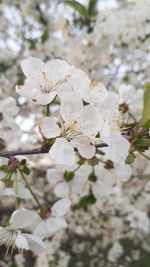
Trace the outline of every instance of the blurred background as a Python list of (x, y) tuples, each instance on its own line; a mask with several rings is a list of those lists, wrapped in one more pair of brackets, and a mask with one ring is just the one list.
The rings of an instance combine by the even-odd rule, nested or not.
[[(80, 0), (76, 1), (50, 0), (0, 0), (0, 102), (9, 96), (14, 96), (21, 111), (15, 118), (16, 127), (8, 138), (12, 141), (6, 144), (7, 149), (21, 148), (26, 149), (34, 147), (40, 142), (40, 137), (37, 132), (37, 121), (45, 111), (42, 106), (30, 105), (25, 98), (16, 94), (15, 85), (23, 85), (25, 77), (21, 70), (20, 63), (23, 59), (31, 56), (40, 58), (45, 62), (51, 59), (57, 58), (65, 60), (70, 64), (85, 71), (93, 79), (100, 79), (108, 89), (117, 92), (120, 85), (131, 85), (137, 90), (143, 88), (145, 83), (149, 82), (150, 68), (150, 0)], [(5, 248), (0, 247), (0, 267), (6, 266), (13, 267), (56, 267), (136, 267), (150, 267), (150, 242), (149, 238), (150, 228), (150, 174), (149, 162), (139, 156), (134, 165), (134, 171), (132, 179), (122, 188), (114, 188), (114, 192), (108, 201), (95, 202), (92, 198), (82, 199), (70, 212), (67, 219), (69, 224), (68, 229), (58, 233), (47, 241), (48, 251), (38, 257), (27, 251), (19, 255), (17, 251), (12, 255), (5, 255)], [(32, 167), (31, 182), (34, 186), (36, 180), (35, 190), (43, 197), (47, 197), (48, 201), (53, 202), (53, 195), (49, 193), (48, 180), (45, 169), (50, 164), (47, 156), (42, 157), (32, 156), (28, 158)], [(14, 209), (14, 200), (10, 198), (10, 201), (0, 200), (0, 219), (2, 224)], [(133, 209), (132, 215), (128, 214), (127, 207), (132, 205)], [(29, 208), (33, 205), (30, 201), (26, 203)], [(53, 111), (59, 106), (54, 102)], [(38, 164), (39, 168), (34, 167)]]

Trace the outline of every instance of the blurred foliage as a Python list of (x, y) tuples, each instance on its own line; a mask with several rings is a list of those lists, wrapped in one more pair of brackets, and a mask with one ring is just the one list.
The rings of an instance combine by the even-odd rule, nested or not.
[(148, 128), (150, 127), (150, 83), (146, 83), (144, 89), (144, 106), (142, 120), (142, 125)]

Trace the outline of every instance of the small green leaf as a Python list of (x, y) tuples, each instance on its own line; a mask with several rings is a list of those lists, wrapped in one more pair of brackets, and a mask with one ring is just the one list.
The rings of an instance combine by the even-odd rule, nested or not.
[(82, 165), (84, 164), (86, 160), (85, 159), (81, 159), (76, 163), (81, 166)]
[(133, 163), (136, 157), (135, 157), (134, 153), (130, 153), (127, 157), (125, 161), (126, 164), (130, 164)]
[(87, 206), (94, 204), (96, 201), (96, 199), (92, 193), (90, 194), (85, 196), (81, 198), (78, 204), (77, 205), (78, 208), (87, 208)]
[(77, 1), (66, 1), (65, 3), (71, 7), (73, 8), (81, 14), (79, 15), (85, 16), (83, 17), (87, 17), (88, 16), (86, 8), (83, 6), (85, 5), (83, 5)]
[(65, 171), (64, 175), (64, 179), (68, 182), (72, 180), (74, 176), (74, 172), (70, 171)]
[(144, 87), (144, 105), (142, 119), (142, 125), (148, 128), (150, 127), (150, 83), (146, 83)]
[(41, 42), (42, 44), (45, 43), (45, 42), (48, 38), (49, 34), (49, 30), (47, 29), (46, 28), (41, 37)]
[(31, 174), (30, 173), (30, 170), (26, 167), (28, 166), (24, 166), (24, 169), (23, 167), (22, 172), (26, 174), (27, 175)]
[(89, 1), (88, 10), (88, 15), (92, 17), (97, 15), (97, 0), (91, 0)]
[(26, 165), (26, 159), (22, 159), (24, 160), (21, 160), (21, 164)]
[(18, 267), (18, 265), (14, 262), (10, 264), (9, 267)]
[(92, 182), (96, 182), (97, 181), (97, 177), (94, 172), (91, 172), (89, 175), (88, 180)]
[(8, 70), (6, 69), (9, 69), (10, 67), (10, 65), (5, 64), (1, 62), (0, 65), (0, 73), (2, 73)]
[(109, 160), (107, 160), (106, 162), (105, 160), (104, 168), (106, 169), (110, 169), (114, 168), (114, 164), (113, 161)]
[(29, 44), (30, 51), (31, 50), (35, 50), (36, 48), (37, 39), (26, 39), (26, 40)]

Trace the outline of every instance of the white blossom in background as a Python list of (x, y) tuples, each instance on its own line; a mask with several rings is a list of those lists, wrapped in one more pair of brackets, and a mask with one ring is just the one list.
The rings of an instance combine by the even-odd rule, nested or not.
[(128, 112), (138, 121), (141, 117), (142, 112), (143, 108), (143, 89), (139, 89), (137, 90), (131, 85), (121, 85), (119, 88), (120, 104), (127, 104), (127, 112)]
[(67, 224), (64, 218), (63, 217), (68, 211), (71, 205), (71, 200), (66, 198), (58, 200), (52, 207), (51, 210), (51, 214), (49, 218), (44, 220), (40, 220), (35, 228), (33, 233), (42, 239), (45, 238), (51, 237), (53, 234), (62, 229), (65, 229), (67, 226)]

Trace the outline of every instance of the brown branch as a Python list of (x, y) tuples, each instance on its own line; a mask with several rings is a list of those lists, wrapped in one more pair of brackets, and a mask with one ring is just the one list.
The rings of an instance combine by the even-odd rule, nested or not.
[[(48, 153), (50, 148), (48, 146), (44, 146), (39, 148), (28, 150), (24, 150), (8, 151), (0, 151), (0, 157), (9, 158), (11, 158), (15, 156), (22, 155), (28, 155), (41, 154)], [(108, 145), (104, 143), (99, 144), (95, 145), (96, 148), (100, 148), (107, 147)], [(77, 151), (76, 147), (74, 150)]]

